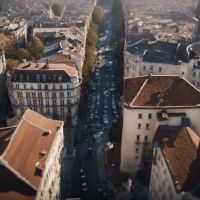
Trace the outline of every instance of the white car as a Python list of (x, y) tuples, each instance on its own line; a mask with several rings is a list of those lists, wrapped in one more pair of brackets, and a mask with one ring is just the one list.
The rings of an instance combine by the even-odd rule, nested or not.
[(108, 119), (107, 115), (104, 114), (103, 116), (103, 120), (104, 124), (108, 124)]

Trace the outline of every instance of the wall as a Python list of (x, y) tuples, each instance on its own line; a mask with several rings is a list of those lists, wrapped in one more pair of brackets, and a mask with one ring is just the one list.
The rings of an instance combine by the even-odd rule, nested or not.
[(64, 123), (62, 123), (60, 128), (57, 132), (56, 136), (52, 145), (46, 161), (45, 166), (39, 188), (37, 193), (36, 200), (59, 200), (60, 198), (60, 187), (61, 167), (61, 153), (63, 148), (64, 142), (64, 136), (63, 129)]
[[(161, 111), (165, 108), (168, 112), (173, 113), (185, 112), (187, 117), (191, 119), (193, 128), (196, 132), (200, 134), (200, 123), (199, 119), (200, 111), (200, 107), (188, 108), (178, 108), (174, 109), (165, 107), (161, 108), (144, 109), (143, 107), (137, 109), (131, 108), (133, 109), (125, 108), (124, 106), (123, 113), (123, 131), (122, 136), (121, 159), (121, 163), (120, 167), (122, 171), (135, 174), (140, 167), (141, 158), (144, 148), (147, 148), (147, 151), (153, 150), (151, 144), (158, 126), (161, 125), (170, 125), (174, 126), (181, 125), (181, 117), (171, 117), (166, 121), (161, 121), (163, 122), (158, 121), (157, 117), (157, 113)], [(145, 136), (147, 136), (148, 144), (144, 143), (145, 139)], [(138, 119), (139, 114), (142, 114), (142, 119)], [(138, 124), (142, 124), (140, 128), (138, 128)], [(149, 114), (151, 114), (151, 118), (149, 120)], [(137, 138), (139, 134), (139, 142)], [(148, 128), (146, 127), (148, 123)]]

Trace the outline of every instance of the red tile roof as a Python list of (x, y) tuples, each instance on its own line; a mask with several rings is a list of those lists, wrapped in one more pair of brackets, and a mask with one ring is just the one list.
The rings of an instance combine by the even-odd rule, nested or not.
[[(20, 176), (25, 178), (33, 187), (38, 188), (40, 183), (41, 177), (36, 175), (36, 162), (43, 170), (45, 167), (45, 163), (48, 157), (50, 150), (58, 129), (60, 128), (62, 122), (54, 120), (48, 119), (37, 113), (28, 109), (25, 113), (12, 138), (10, 143), (5, 151), (2, 156), (2, 159), (14, 170), (20, 174)], [(41, 156), (41, 152), (45, 152), (45, 154)]]
[(50, 63), (48, 64), (48, 68), (46, 68), (46, 63), (20, 63), (17, 68), (17, 70), (25, 70), (25, 71), (29, 70), (33, 71), (32, 70), (36, 71), (40, 70), (45, 71), (66, 71), (64, 72), (70, 76), (75, 76), (77, 71), (75, 67), (70, 66), (64, 63)]
[(159, 127), (156, 133), (155, 140), (159, 143), (167, 162), (171, 173), (174, 178), (174, 183), (178, 186), (177, 189), (183, 191), (189, 191), (197, 185), (200, 181), (200, 148), (199, 144), (200, 140), (196, 133), (194, 133), (192, 129), (188, 127), (180, 127), (177, 129), (170, 129), (168, 128), (162, 129)]
[(151, 75), (153, 76), (147, 76), (129, 79), (125, 80), (124, 95), (125, 105), (131, 106), (153, 106), (157, 107), (162, 106), (194, 106), (200, 103), (200, 92), (184, 79), (177, 76), (157, 76)]

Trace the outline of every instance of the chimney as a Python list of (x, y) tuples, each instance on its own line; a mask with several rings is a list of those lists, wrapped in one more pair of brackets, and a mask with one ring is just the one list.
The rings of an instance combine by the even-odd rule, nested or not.
[(48, 69), (49, 69), (49, 60), (47, 58), (45, 68)]

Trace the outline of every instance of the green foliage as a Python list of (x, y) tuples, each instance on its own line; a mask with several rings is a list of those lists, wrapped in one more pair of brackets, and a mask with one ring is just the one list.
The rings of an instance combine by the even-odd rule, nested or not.
[(54, 3), (51, 8), (52, 8), (52, 10), (55, 16), (61, 16), (62, 12), (62, 9), (60, 5), (56, 3)]
[(17, 44), (16, 39), (13, 35), (9, 35), (7, 36), (8, 40), (8, 41), (5, 48), (5, 54), (6, 58), (10, 58), (14, 59), (16, 56)]
[(23, 48), (19, 48), (17, 51), (17, 55), (18, 61), (19, 59), (21, 63), (23, 60), (23, 59), (30, 60), (32, 59), (32, 56), (28, 50)]
[(84, 63), (82, 69), (82, 75), (83, 77), (81, 91), (81, 97), (79, 109), (79, 116), (82, 117), (83, 117), (86, 112), (86, 104), (87, 98), (86, 93), (92, 73), (93, 68), (93, 64), (95, 60), (96, 54), (96, 46), (99, 39), (98, 33), (100, 24), (103, 22), (104, 13), (103, 9), (99, 6), (97, 6), (94, 8), (93, 15), (92, 23), (91, 21), (88, 30), (87, 38), (86, 43), (86, 51)]
[(19, 63), (19, 61), (14, 59), (8, 59), (6, 60), (7, 64), (7, 69), (11, 75), (12, 73), (13, 75), (13, 73), (15, 69)]
[(43, 50), (43, 44), (41, 40), (37, 37), (33, 37), (31, 40), (31, 41), (28, 42), (26, 48), (30, 53), (34, 59), (38, 59), (42, 56)]
[(92, 19), (95, 24), (99, 25), (103, 22), (104, 16), (104, 12), (103, 8), (99, 6), (95, 6), (92, 16)]

